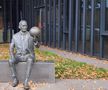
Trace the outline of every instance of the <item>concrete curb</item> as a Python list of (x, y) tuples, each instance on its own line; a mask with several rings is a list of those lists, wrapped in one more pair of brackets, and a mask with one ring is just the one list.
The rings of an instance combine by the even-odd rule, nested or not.
[[(55, 70), (54, 63), (50, 62), (38, 62), (34, 63), (31, 74), (30, 79), (31, 80), (36, 82), (40, 82), (53, 83), (55, 82)], [(0, 62), (0, 82), (8, 82), (12, 80), (11, 74), (8, 62), (4, 61), (5, 62)], [(26, 62), (21, 62), (23, 63), (18, 63), (16, 66), (18, 77), (20, 81), (24, 81), (25, 79), (26, 64)]]

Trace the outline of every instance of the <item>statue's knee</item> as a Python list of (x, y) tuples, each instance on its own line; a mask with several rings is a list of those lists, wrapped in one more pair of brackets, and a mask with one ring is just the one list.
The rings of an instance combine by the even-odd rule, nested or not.
[(33, 63), (33, 59), (29, 58), (28, 57), (28, 62), (31, 63)]
[(9, 65), (11, 66), (16, 63), (12, 60), (9, 60)]

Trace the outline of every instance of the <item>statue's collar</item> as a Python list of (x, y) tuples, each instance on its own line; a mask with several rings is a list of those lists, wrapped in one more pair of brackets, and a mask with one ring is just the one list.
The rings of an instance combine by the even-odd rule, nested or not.
[(21, 35), (25, 35), (29, 32), (28, 31), (24, 32), (20, 31)]

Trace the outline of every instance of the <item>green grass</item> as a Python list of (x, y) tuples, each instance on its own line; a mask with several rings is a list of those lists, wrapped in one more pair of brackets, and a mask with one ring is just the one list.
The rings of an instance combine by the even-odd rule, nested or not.
[(91, 65), (85, 64), (87, 63), (80, 62), (76, 62), (76, 61), (61, 57), (62, 56), (59, 56), (52, 52), (46, 51), (41, 51), (38, 49), (37, 48), (36, 53), (39, 54), (43, 55), (43, 57), (48, 57), (46, 58), (48, 59), (44, 58), (44, 60), (42, 61), (48, 60), (52, 60), (52, 57), (55, 62), (55, 68), (56, 74), (56, 78), (67, 79), (71, 79), (69, 78), (74, 79), (108, 79), (108, 70), (106, 70), (102, 68), (97, 68)]
[[(42, 51), (38, 49), (35, 49), (36, 58), (36, 62), (37, 60), (46, 62), (47, 60), (48, 62), (51, 61), (51, 62), (54, 61), (55, 63), (55, 72), (56, 78), (65, 79), (108, 79), (108, 70), (106, 70), (102, 68), (97, 68), (91, 65), (89, 65), (85, 63), (80, 62), (76, 62), (76, 61), (65, 58), (62, 57), (52, 52), (46, 51)], [(2, 45), (1, 43), (0, 47), (0, 51), (3, 51), (1, 52), (0, 53), (0, 60), (9, 60), (9, 46), (8, 44)]]

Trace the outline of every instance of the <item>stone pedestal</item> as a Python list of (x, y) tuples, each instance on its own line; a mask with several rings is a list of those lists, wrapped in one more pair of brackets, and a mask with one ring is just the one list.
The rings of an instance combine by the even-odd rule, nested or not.
[[(55, 82), (55, 72), (54, 63), (52, 62), (38, 62), (34, 63), (31, 74), (30, 79), (31, 80), (36, 82), (40, 82), (53, 83)], [(9, 66), (8, 61), (1, 61), (0, 64), (0, 82), (7, 82), (12, 81), (11, 72)], [(16, 65), (16, 66), (18, 77), (19, 80), (23, 82), (25, 79), (25, 74), (26, 66), (26, 62), (21, 62)]]

